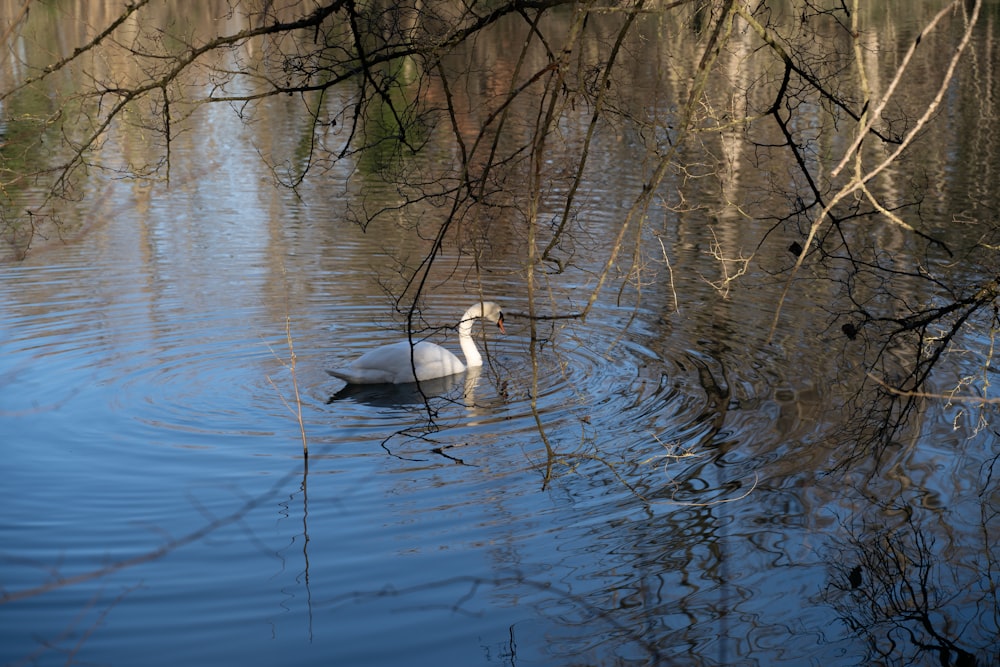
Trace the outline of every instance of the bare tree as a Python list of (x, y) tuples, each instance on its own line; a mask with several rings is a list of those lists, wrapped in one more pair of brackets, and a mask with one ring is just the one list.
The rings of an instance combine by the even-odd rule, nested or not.
[[(887, 77), (872, 56), (882, 48), (863, 3), (688, 1), (507, 0), (502, 2), (215, 2), (198, 5), (204, 15), (182, 25), (153, 0), (109, 4), (44, 48), (26, 29), (33, 2), (25, 0), (10, 6), (0, 92), (7, 127), (0, 165), (4, 235), (22, 257), (43, 236), (70, 232), (63, 202), (86, 198), (99, 178), (171, 178), (172, 146), (208, 105), (225, 105), (252, 127), (262, 106), (280, 100), (292, 109), (301, 141), (283, 151), (258, 147), (279, 185), (295, 189), (307, 179), (339, 178), (352, 195), (350, 213), (362, 227), (379, 217), (444, 211), (419, 229), (430, 242), (424, 256), (398, 266), (399, 279), (386, 286), (411, 331), (420, 326), (419, 302), (430, 281), (458, 268), (440, 262), (445, 247), (472, 257), (475, 268), (498, 241), (518, 247), (534, 342), (541, 316), (586, 317), (603, 289), (640, 302), (648, 268), (672, 259), (663, 234), (677, 216), (699, 208), (711, 217), (756, 220), (771, 230), (755, 238), (739, 238), (732, 224), (712, 247), (721, 271), (712, 282), (725, 297), (752, 265), (773, 272), (790, 293), (807, 278), (824, 281), (831, 298), (825, 330), (840, 331), (876, 379), (861, 379), (855, 393), (858, 406), (879, 406), (857, 425), (858, 457), (891, 440), (906, 423), (931, 372), (967, 329), (991, 320), (997, 293), (994, 246), (976, 239), (959, 249), (922, 221), (928, 186), (914, 183), (907, 198), (894, 196), (895, 166), (915, 150), (935, 119), (980, 21), (980, 2), (947, 2), (927, 17)], [(577, 247), (587, 239), (585, 190), (595, 177), (594, 137), (624, 128), (638, 137), (641, 185), (622, 195), (627, 205), (582, 302), (547, 301), (574, 270)], [(653, 103), (639, 109), (625, 92), (632, 78), (648, 75), (634, 55), (647, 43), (656, 43), (657, 66), (672, 70)], [(961, 256), (983, 267), (981, 278), (958, 284), (929, 267)], [(114, 133), (131, 131), (153, 138), (153, 153), (129, 154), (108, 143)], [(750, 168), (769, 173), (771, 191), (761, 199), (740, 186), (740, 174)], [(920, 49), (934, 49), (942, 66), (931, 78), (913, 74), (911, 62)], [(367, 198), (362, 184), (371, 177), (392, 186), (394, 198)], [(482, 52), (479, 35), (506, 36), (507, 53)], [(695, 182), (720, 194), (721, 209), (697, 202)], [(783, 299), (772, 304), (773, 332), (785, 329)], [(905, 364), (886, 352), (901, 346), (911, 351)], [(566, 124), (577, 129), (571, 145), (561, 135)], [(42, 88), (60, 91), (54, 99), (39, 100)], [(878, 239), (890, 235), (899, 253)]]

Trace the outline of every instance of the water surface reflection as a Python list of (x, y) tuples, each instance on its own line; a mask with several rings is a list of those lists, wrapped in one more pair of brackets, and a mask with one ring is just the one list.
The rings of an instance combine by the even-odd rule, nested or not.
[[(996, 438), (962, 406), (928, 400), (878, 459), (858, 444), (873, 426), (851, 410), (866, 356), (828, 307), (851, 276), (797, 283), (782, 307), (800, 326), (783, 326), (769, 343), (770, 318), (784, 285), (756, 264), (739, 296), (721, 293), (719, 244), (781, 235), (767, 224), (657, 205), (649, 211), (661, 226), (632, 240), (650, 262), (604, 291), (580, 318), (624, 213), (623, 192), (643, 189), (647, 166), (632, 160), (648, 128), (603, 128), (593, 137), (594, 173), (579, 194), (581, 235), (537, 268), (541, 298), (527, 297), (520, 182), (502, 184), (514, 203), (490, 211), (477, 229), (452, 229), (430, 274), (418, 321), (439, 340), (473, 297), (493, 296), (505, 304), (507, 335), (482, 341), (486, 365), (463, 374), (417, 385), (348, 387), (325, 372), (377, 343), (399, 339), (403, 318), (393, 297), (406, 287), (405, 270), (435, 248), (431, 230), (445, 213), (433, 201), (358, 228), (347, 209), (370, 206), (396, 211), (401, 197), (364, 164), (332, 166), (326, 177), (281, 190), (258, 154), (283, 155), (301, 144), (303, 119), (283, 97), (262, 105), (252, 125), (216, 105), (172, 146), (170, 183), (106, 182), (87, 233), (0, 267), (0, 426), (2, 430), (0, 662), (4, 664), (510, 664), (740, 665), (987, 663), (997, 655)], [(743, 168), (730, 184), (756, 193), (773, 184), (774, 172)], [(566, 180), (554, 179), (543, 201), (555, 220)], [(944, 367), (961, 378), (980, 366), (969, 354)], [(412, 157), (411, 168), (454, 160), (437, 144), (435, 158)], [(472, 49), (486, 61), (502, 46), (483, 41)], [(630, 74), (649, 80), (653, 53)], [(662, 193), (666, 203), (681, 193), (681, 176)], [(638, 88), (633, 112), (654, 113)], [(684, 196), (721, 197), (697, 183)], [(565, 151), (581, 139), (565, 127)], [(469, 241), (486, 228), (489, 244)], [(895, 236), (883, 245), (903, 254)]]

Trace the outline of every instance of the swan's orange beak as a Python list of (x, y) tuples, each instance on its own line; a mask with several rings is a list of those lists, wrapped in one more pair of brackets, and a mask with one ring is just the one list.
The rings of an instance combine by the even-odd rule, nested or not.
[(502, 313), (501, 313), (498, 319), (497, 324), (498, 328), (500, 329), (501, 333), (506, 334), (505, 327), (504, 329), (503, 317)]

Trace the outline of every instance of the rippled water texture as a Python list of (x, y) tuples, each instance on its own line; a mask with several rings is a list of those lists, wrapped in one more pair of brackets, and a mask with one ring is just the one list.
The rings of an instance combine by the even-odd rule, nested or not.
[[(533, 361), (524, 297), (501, 282), (489, 287), (507, 310), (507, 336), (492, 330), (479, 341), (489, 360), (483, 369), (424, 387), (430, 402), (414, 390), (377, 388), (350, 393), (324, 372), (376, 343), (397, 338), (371, 276), (351, 269), (371, 255), (373, 236), (338, 221), (330, 240), (278, 254), (254, 245), (270, 214), (251, 207), (200, 217), (184, 206), (223, 184), (203, 180), (149, 194), (158, 206), (145, 217), (126, 210), (79, 243), (50, 249), (2, 272), (4, 471), (4, 591), (26, 597), (3, 605), (4, 659), (49, 662), (69, 656), (96, 662), (275, 664), (325, 659), (364, 664), (544, 664), (702, 652), (733, 655), (758, 630), (756, 622), (721, 625), (719, 604), (768, 609), (768, 626), (800, 618), (801, 610), (746, 580), (768, 575), (750, 540), (773, 541), (753, 523), (762, 512), (759, 467), (750, 464), (775, 428), (759, 411), (770, 380), (725, 370), (709, 342), (686, 341), (685, 323), (666, 324), (661, 313), (602, 306), (587, 320), (542, 320)], [(432, 326), (451, 326), (471, 297), (450, 284), (431, 299), (425, 315)], [(731, 378), (740, 377), (755, 402), (722, 433), (718, 425), (735, 402)], [(295, 415), (287, 317), (310, 454), (306, 470)], [(782, 580), (809, 591), (822, 586), (822, 569), (807, 568)], [(792, 416), (779, 428), (784, 435), (805, 436), (813, 427)], [(683, 505), (746, 497), (740, 505)], [(307, 232), (307, 222), (285, 225), (289, 236)], [(435, 338), (455, 348), (454, 331), (446, 329)], [(307, 213), (320, 221), (328, 214), (318, 206)], [(726, 571), (737, 561), (741, 584)], [(306, 211), (289, 211), (285, 219), (306, 218)]]
[[(851, 447), (842, 378), (857, 374), (849, 344), (824, 308), (828, 294), (795, 285), (784, 304), (785, 326), (767, 343), (767, 328), (784, 283), (755, 264), (740, 293), (719, 294), (714, 229), (745, 230), (714, 219), (680, 220), (642, 241), (673, 264), (651, 263), (639, 280), (621, 278), (579, 319), (623, 211), (619, 193), (640, 188), (646, 174), (628, 169), (629, 139), (607, 133), (592, 148), (615, 177), (596, 178), (582, 198), (588, 234), (572, 256), (577, 272), (543, 278), (545, 297), (528, 303), (522, 257), (497, 233), (486, 272), (448, 244), (414, 329), (457, 352), (456, 318), (481, 295), (504, 306), (507, 334), (477, 324), (475, 337), (487, 360), (484, 368), (421, 387), (348, 389), (325, 371), (404, 334), (385, 289), (399, 288), (398, 263), (427, 252), (427, 235), (411, 220), (385, 220), (363, 231), (344, 214), (348, 193), (311, 181), (294, 193), (275, 187), (244, 124), (222, 106), (206, 109), (203, 123), (174, 148), (170, 185), (111, 182), (88, 232), (0, 267), (0, 664), (177, 665), (846, 665), (863, 663), (872, 650), (857, 628), (876, 621), (861, 594), (881, 585), (896, 592), (898, 621), (884, 641), (904, 643), (910, 610), (930, 608), (929, 625), (984, 656), (995, 656), (996, 521), (980, 514), (997, 443), (991, 432), (956, 431), (970, 417), (958, 407), (929, 402), (919, 417), (919, 429), (875, 465), (839, 466)], [(877, 569), (873, 554), (906, 554), (898, 580)], [(275, 143), (298, 141), (293, 128), (276, 124)], [(904, 584), (923, 581), (929, 602)]]

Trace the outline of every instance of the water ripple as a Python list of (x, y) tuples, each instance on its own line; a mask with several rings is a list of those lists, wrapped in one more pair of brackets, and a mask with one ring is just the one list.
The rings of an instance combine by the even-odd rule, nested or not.
[[(555, 462), (559, 471), (592, 470), (597, 480), (616, 475), (646, 494), (664, 486), (677, 494), (681, 482), (665, 474), (661, 456), (683, 450), (704, 450), (716, 434), (717, 401), (703, 385), (707, 378), (724, 383), (718, 363), (700, 352), (683, 351), (672, 358), (656, 350), (664, 346), (639, 320), (623, 333), (623, 317), (597, 311), (587, 322), (564, 320), (556, 326), (537, 327), (534, 343), (527, 318), (508, 316), (506, 336), (488, 333), (485, 341), (479, 340), (487, 363), (481, 371), (454, 378), (444, 385), (424, 387), (425, 391), (374, 388), (340, 393), (326, 408), (336, 426), (331, 436), (335, 441), (376, 440), (394, 457), (423, 463), (453, 461), (504, 470), (539, 469)], [(370, 328), (351, 334), (347, 323), (338, 338), (338, 356), (349, 358), (363, 349), (376, 334)], [(700, 488), (684, 486), (692, 494), (718, 493), (718, 489)], [(327, 384), (333, 394), (343, 385), (335, 379)]]

